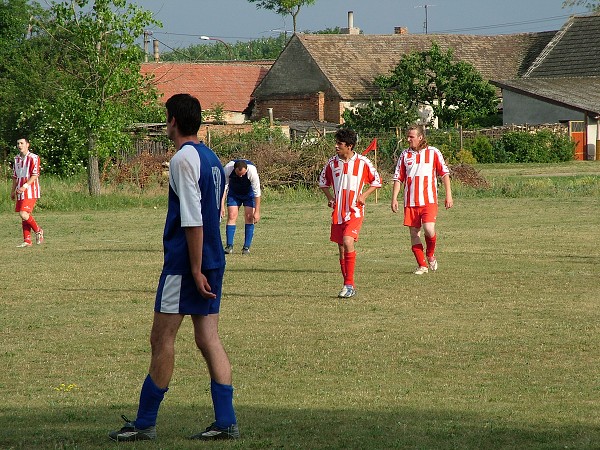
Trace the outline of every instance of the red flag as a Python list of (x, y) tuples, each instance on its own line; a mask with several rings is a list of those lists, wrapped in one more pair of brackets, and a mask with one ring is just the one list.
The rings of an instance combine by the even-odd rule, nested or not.
[(369, 145), (363, 152), (362, 154), (365, 155), (371, 151), (372, 150), (376, 150), (377, 148), (377, 138), (374, 138)]

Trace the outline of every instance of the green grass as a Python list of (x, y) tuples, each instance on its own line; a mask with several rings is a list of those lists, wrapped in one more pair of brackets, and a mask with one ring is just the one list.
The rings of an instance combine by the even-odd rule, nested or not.
[[(328, 241), (329, 213), (322, 198), (301, 192), (289, 204), (283, 194), (267, 193), (251, 256), (229, 255), (220, 330), (233, 364), (236, 406), (243, 440), (209, 446), (213, 448), (293, 448), (536, 449), (596, 449), (600, 440), (600, 379), (597, 368), (600, 315), (598, 307), (600, 253), (596, 237), (600, 224), (600, 197), (579, 195), (513, 198), (455, 197), (455, 207), (438, 215), (438, 272), (420, 277), (411, 274), (415, 264), (401, 216), (390, 213), (386, 191), (376, 204), (371, 196), (357, 251), (357, 297), (342, 301), (335, 297), (341, 286), (336, 246)], [(47, 232), (47, 244), (27, 249), (14, 248), (20, 240), (20, 227), (15, 212), (0, 212), (0, 257), (4, 262), (0, 287), (0, 353), (2, 405), (0, 412), (0, 449), (115, 449), (105, 434), (121, 425), (119, 415), (135, 416), (138, 394), (150, 360), (148, 340), (155, 289), (162, 262), (161, 237), (165, 211), (164, 202), (154, 206), (66, 211), (41, 209), (36, 216)], [(157, 443), (125, 444), (126, 448), (199, 448), (184, 438), (213, 420), (206, 369), (194, 345), (190, 320), (186, 320), (178, 337), (175, 375), (159, 415), (159, 439)], [(241, 231), (239, 226), (235, 250), (240, 250)]]

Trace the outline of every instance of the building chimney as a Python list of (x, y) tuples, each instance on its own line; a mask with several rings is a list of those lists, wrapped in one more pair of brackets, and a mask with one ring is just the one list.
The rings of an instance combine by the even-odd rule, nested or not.
[(406, 27), (394, 27), (394, 34), (401, 34), (401, 35), (405, 34), (409, 34), (408, 28)]
[(353, 18), (353, 11), (348, 11), (348, 28), (342, 28), (341, 30), (341, 34), (347, 34), (356, 35), (360, 34), (360, 28), (356, 28), (354, 27)]
[(154, 58), (154, 62), (159, 62), (159, 41), (155, 39), (154, 41), (153, 39), (153, 48)]

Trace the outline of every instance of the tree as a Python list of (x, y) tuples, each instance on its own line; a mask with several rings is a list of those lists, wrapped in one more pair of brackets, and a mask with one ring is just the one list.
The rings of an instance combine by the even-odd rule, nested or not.
[(600, 0), (563, 0), (563, 8), (571, 7), (576, 6), (582, 6), (586, 7), (589, 11), (600, 11)]
[(22, 115), (22, 124), (30, 126), (43, 118), (47, 129), (54, 129), (52, 123), (67, 125), (69, 141), (67, 145), (77, 147), (87, 155), (88, 187), (91, 195), (100, 195), (99, 168), (99, 156), (106, 156), (123, 144), (125, 138), (124, 131), (139, 111), (152, 105), (157, 96), (147, 79), (143, 79), (139, 71), (142, 58), (142, 50), (134, 42), (150, 24), (161, 25), (152, 18), (152, 14), (124, 0), (66, 0), (61, 3), (51, 3), (48, 18), (40, 17), (37, 24), (52, 41), (62, 56), (56, 63), (63, 74), (61, 85), (52, 86), (57, 94), (52, 103), (42, 100)]
[(389, 76), (380, 76), (376, 81), (381, 88), (387, 91), (395, 91), (406, 103), (409, 110), (418, 106), (427, 105), (432, 108), (434, 116), (438, 118), (441, 126), (464, 124), (470, 119), (495, 113), (498, 101), (495, 90), (477, 71), (472, 65), (463, 61), (454, 61), (452, 48), (444, 53), (434, 41), (430, 50), (403, 55), (399, 63)]
[(260, 8), (274, 11), (282, 16), (291, 15), (293, 22), (293, 31), (295, 34), (297, 27), (297, 17), (302, 6), (306, 5), (306, 6), (314, 4), (316, 0), (247, 0), (251, 3), (256, 3), (258, 9)]

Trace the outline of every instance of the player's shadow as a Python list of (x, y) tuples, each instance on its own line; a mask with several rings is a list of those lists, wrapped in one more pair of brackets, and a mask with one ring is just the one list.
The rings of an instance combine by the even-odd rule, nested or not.
[[(503, 419), (496, 413), (487, 417), (467, 411), (404, 408), (400, 402), (386, 410), (297, 408), (238, 406), (237, 413), (242, 439), (235, 448), (372, 449), (467, 449), (564, 448), (590, 449), (596, 448), (600, 439), (600, 428), (570, 423), (557, 424), (543, 420), (538, 423), (515, 423), (509, 411)], [(115, 448), (107, 436), (108, 431), (121, 427), (120, 414), (129, 412), (133, 419), (137, 404), (116, 404), (109, 407), (88, 406), (64, 407), (49, 404), (45, 409), (27, 407), (3, 409), (0, 419), (0, 448), (13, 449), (54, 449), (59, 448), (98, 449)], [(198, 448), (198, 442), (190, 441), (186, 437), (201, 430), (211, 422), (213, 413), (210, 404), (192, 407), (181, 407), (166, 400), (161, 407), (157, 429), (159, 438), (156, 443), (129, 444), (126, 448)], [(233, 448), (228, 445), (218, 445), (210, 448)]]

